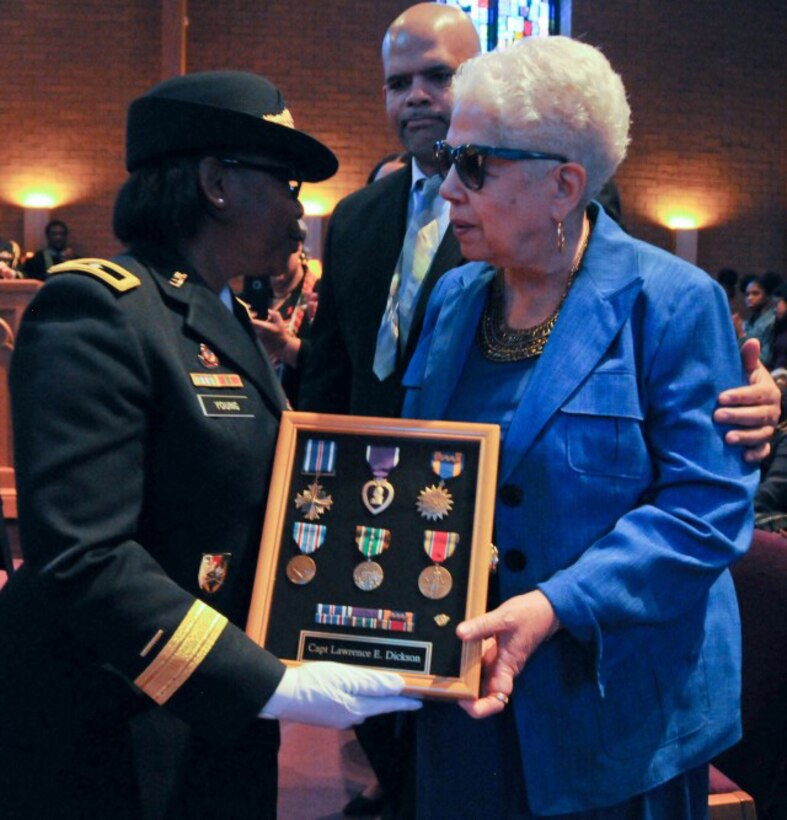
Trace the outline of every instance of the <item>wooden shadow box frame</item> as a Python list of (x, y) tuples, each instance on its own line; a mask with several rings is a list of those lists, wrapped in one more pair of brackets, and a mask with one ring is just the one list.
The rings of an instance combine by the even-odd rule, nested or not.
[[(461, 642), (454, 633), (458, 622), (485, 612), (492, 553), (492, 533), (500, 434), (497, 425), (284, 412), (282, 419), (246, 633), (291, 667), (315, 660), (330, 660), (398, 672), (405, 678), (406, 692), (429, 698), (457, 699), (478, 697), (481, 672), (481, 642)], [(362, 589), (369, 561), (377, 563), (371, 589)], [(372, 552), (387, 543), (379, 554), (364, 555), (362, 545)], [(375, 499), (376, 483), (389, 484)], [(435, 574), (444, 582), (437, 590)], [(443, 594), (448, 576), (451, 590)], [(372, 463), (379, 474), (375, 483)]]

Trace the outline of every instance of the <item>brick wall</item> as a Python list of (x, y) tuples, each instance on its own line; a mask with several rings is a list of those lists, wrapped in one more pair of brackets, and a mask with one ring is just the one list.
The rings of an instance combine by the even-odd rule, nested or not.
[[(694, 205), (711, 223), (700, 232), (699, 263), (711, 271), (727, 265), (744, 270), (785, 269), (785, 82), (779, 50), (786, 39), (785, 11), (782, 3), (745, 4), (702, 0), (682, 4), (682, 28), (674, 28), (675, 4), (652, 0), (573, 0), (574, 34), (602, 47), (626, 81), (634, 113), (634, 143), (618, 178), (627, 223), (634, 233), (666, 248), (672, 247), (672, 235), (658, 223), (663, 209), (669, 203)], [(113, 195), (123, 180), (123, 122), (126, 103), (160, 78), (160, 3), (151, 0), (73, 0), (66, 4), (43, 0), (4, 4), (4, 59), (0, 65), (5, 133), (0, 154), (4, 185), (0, 186), (0, 236), (22, 237), (21, 189), (39, 180), (49, 183), (63, 200), (51, 213), (70, 223), (75, 247), (81, 252), (106, 255), (118, 249), (110, 229)], [(379, 44), (387, 23), (410, 2), (399, 0), (221, 0), (189, 0), (188, 70), (235, 68), (263, 72), (283, 88), (297, 124), (328, 142), (341, 158), (341, 170), (335, 179), (306, 193), (307, 198), (317, 193), (330, 203), (361, 185), (376, 159), (398, 146), (383, 117)]]
[(633, 113), (632, 145), (616, 179), (622, 195), (626, 223), (636, 235), (672, 251), (674, 239), (660, 221), (669, 205), (687, 205), (708, 220), (699, 232), (698, 251), (700, 265), (714, 274), (725, 265), (748, 272), (775, 270), (787, 275), (785, 232), (787, 205), (785, 80), (784, 45), (787, 35), (787, 5), (776, 2), (740, 3), (699, 0), (681, 3), (658, 0), (606, 0), (602, 3), (573, 0), (573, 35), (601, 47), (624, 79)]

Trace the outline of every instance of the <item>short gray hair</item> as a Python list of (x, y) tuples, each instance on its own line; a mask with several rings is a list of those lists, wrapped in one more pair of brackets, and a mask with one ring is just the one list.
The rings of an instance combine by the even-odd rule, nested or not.
[(489, 115), (490, 124), (498, 131), (501, 147), (531, 149), (561, 154), (585, 167), (587, 182), (583, 202), (591, 200), (612, 176), (625, 156), (629, 140), (630, 110), (621, 78), (598, 49), (567, 37), (526, 38), (505, 49), (481, 55), (468, 61), (461, 66), (454, 80), (454, 105), (476, 105)]

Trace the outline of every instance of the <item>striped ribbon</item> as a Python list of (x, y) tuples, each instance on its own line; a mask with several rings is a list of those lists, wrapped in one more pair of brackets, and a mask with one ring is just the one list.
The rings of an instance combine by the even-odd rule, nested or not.
[(327, 475), (333, 475), (335, 466), (336, 446), (336, 441), (329, 441), (309, 439), (306, 443), (302, 471), (304, 474)]
[(323, 545), (327, 532), (327, 526), (306, 522), (295, 522), (293, 528), (293, 538), (298, 545), (301, 552), (305, 554), (309, 554), (313, 553)]
[(407, 611), (398, 611), (386, 609), (378, 609), (318, 603), (316, 607), (317, 614), (335, 615), (342, 616), (353, 616), (378, 619), (400, 621), (415, 622), (415, 613)]
[(317, 604), (315, 614), (315, 623), (339, 626), (347, 626), (363, 629), (377, 629), (387, 631), (410, 633), (414, 632), (415, 626), (415, 613), (378, 609), (371, 609), (348, 606)]
[(443, 479), (449, 479), (457, 477), (462, 473), (464, 465), (464, 454), (460, 452), (446, 452), (436, 451), (432, 453), (431, 465), (433, 472)]
[(436, 563), (441, 563), (452, 556), (459, 542), (459, 534), (455, 532), (436, 531), (426, 530), (424, 534), (424, 549), (427, 555)]
[(379, 555), (390, 546), (391, 535), (389, 530), (380, 528), (375, 528), (363, 525), (357, 525), (355, 538), (359, 551), (368, 558)]

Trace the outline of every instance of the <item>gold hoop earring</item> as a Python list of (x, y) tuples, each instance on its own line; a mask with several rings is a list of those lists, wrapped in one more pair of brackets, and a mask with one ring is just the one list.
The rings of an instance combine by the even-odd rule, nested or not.
[(563, 253), (565, 246), (565, 235), (563, 222), (559, 221), (557, 224), (557, 248), (558, 252)]

